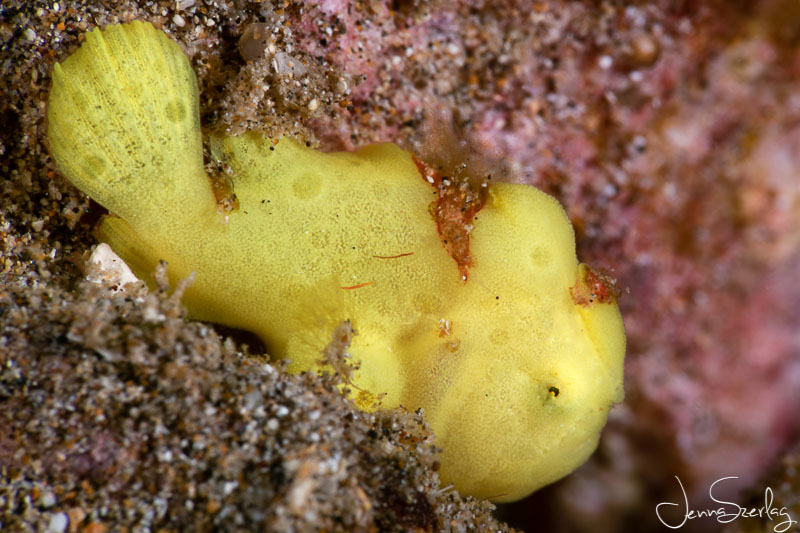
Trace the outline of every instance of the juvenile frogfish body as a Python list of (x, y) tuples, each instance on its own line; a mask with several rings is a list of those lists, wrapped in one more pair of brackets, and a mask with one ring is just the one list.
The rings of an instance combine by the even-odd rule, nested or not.
[(621, 401), (625, 337), (621, 317), (613, 298), (592, 299), (585, 266), (577, 263), (572, 227), (558, 201), (528, 185), (491, 184), (468, 237), (472, 262), (467, 282), (443, 243), (430, 207), (437, 195), (410, 153), (392, 144), (370, 145), (352, 153), (320, 153), (290, 138), (270, 139), (251, 133), (236, 137), (215, 133), (208, 139), (212, 157), (227, 169), (239, 208), (220, 214), (204, 164), (196, 77), (178, 45), (148, 23), (134, 22), (91, 31), (80, 49), (55, 68), (48, 112), (50, 149), (60, 170), (70, 181), (110, 211), (99, 226), (99, 235), (141, 276), (147, 279), (159, 260), (166, 260), (172, 281), (197, 273), (183, 300), (192, 317), (252, 331), (262, 338), (273, 358), (290, 358), (293, 371), (320, 370), (322, 353), (336, 328), (348, 320), (357, 332), (347, 350), (358, 367), (352, 377), (352, 389), (382, 398), (381, 407), (424, 408), (441, 452), (441, 477), (462, 493), (510, 502), (573, 471), (593, 452), (613, 402)]

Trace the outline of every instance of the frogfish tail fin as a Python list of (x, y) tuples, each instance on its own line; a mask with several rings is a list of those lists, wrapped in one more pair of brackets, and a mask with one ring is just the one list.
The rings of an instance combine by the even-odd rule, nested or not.
[(153, 222), (179, 212), (183, 216), (212, 212), (215, 207), (213, 194), (203, 168), (202, 137), (199, 117), (197, 80), (188, 60), (178, 45), (148, 23), (135, 21), (91, 31), (80, 49), (63, 62), (55, 65), (48, 105), (48, 138), (51, 152), (59, 169), (77, 187), (135, 228), (142, 230), (153, 227)]

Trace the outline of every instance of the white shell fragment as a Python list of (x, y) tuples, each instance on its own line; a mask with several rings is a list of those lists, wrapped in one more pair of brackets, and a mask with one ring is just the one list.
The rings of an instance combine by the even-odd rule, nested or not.
[(109, 286), (114, 294), (123, 290), (128, 283), (143, 283), (139, 278), (135, 276), (130, 268), (112, 249), (107, 243), (100, 243), (94, 250), (91, 255), (89, 261), (89, 271), (86, 279), (92, 282)]

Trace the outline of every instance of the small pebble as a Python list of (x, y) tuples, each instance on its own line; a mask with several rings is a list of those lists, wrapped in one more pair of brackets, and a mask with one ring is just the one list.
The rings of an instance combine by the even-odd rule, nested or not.
[(61, 512), (53, 515), (50, 520), (47, 531), (50, 533), (62, 533), (67, 530), (68, 522), (68, 518), (66, 513)]
[[(246, 61), (252, 61), (263, 56), (266, 44), (268, 33), (268, 26), (264, 23), (253, 23), (248, 25), (238, 42), (238, 49), (242, 58)], [(275, 48), (272, 44), (270, 52), (275, 53)]]
[(650, 66), (655, 63), (660, 54), (660, 46), (657, 40), (653, 36), (643, 33), (636, 36), (632, 39), (631, 45), (633, 52), (632, 58), (635, 63), (640, 66)]
[(46, 491), (41, 495), (40, 503), (44, 508), (48, 508), (53, 506), (56, 502), (56, 498), (54, 494), (50, 491)]

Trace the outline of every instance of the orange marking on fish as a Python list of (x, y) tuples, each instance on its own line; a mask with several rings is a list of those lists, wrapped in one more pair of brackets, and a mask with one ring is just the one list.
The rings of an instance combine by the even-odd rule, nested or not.
[(472, 229), (472, 223), (476, 215), (484, 207), (488, 195), (485, 187), (475, 187), (464, 177), (444, 176), (419, 159), (413, 158), (422, 178), (434, 188), (437, 198), (429, 205), (429, 210), (435, 221), (440, 240), (446, 251), (456, 263), (463, 282), (467, 283), (469, 270), (473, 263), (470, 247), (469, 235)]
[(403, 257), (412, 255), (416, 252), (407, 252), (409, 253), (404, 253), (396, 255), (391, 256), (387, 256), (373, 255), (374, 258), (386, 259), (390, 259)]
[(352, 286), (345, 286), (341, 287), (342, 289), (347, 290), (356, 289), (371, 285), (375, 282), (373, 281), (369, 281), (371, 282), (368, 282)]

